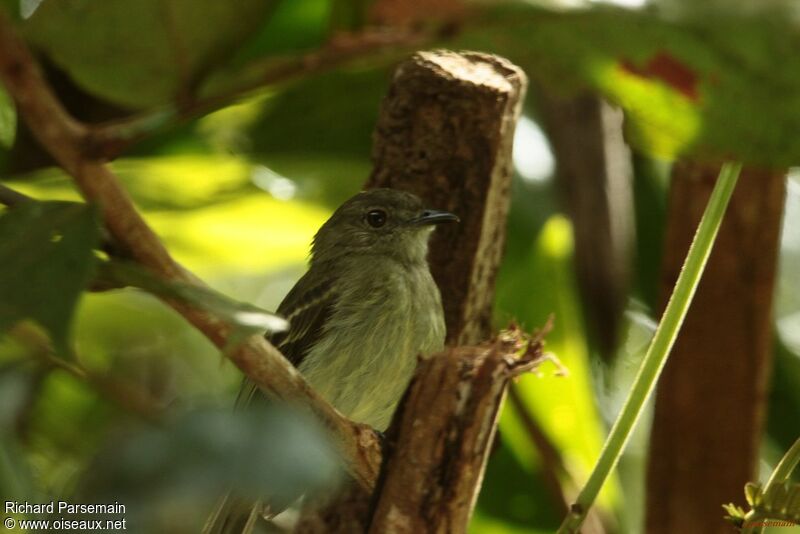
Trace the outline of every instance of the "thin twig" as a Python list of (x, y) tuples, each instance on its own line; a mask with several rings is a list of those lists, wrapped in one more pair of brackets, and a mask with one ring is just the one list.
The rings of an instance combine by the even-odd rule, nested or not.
[(132, 117), (95, 126), (88, 130), (83, 147), (89, 157), (107, 160), (113, 159), (129, 146), (166, 126), (172, 126), (226, 106), (260, 89), (333, 69), (355, 61), (389, 52), (398, 52), (431, 40), (431, 35), (405, 31), (368, 31), (352, 35), (340, 35), (321, 48), (308, 53), (278, 62), (271, 62), (265, 66), (263, 72), (242, 84), (231, 87), (213, 95), (179, 103)]
[(559, 452), (544, 433), (528, 410), (515, 385), (511, 384), (508, 390), (508, 398), (514, 410), (518, 415), (526, 432), (542, 459), (542, 475), (545, 483), (557, 507), (556, 513), (563, 517), (569, 510), (569, 501), (560, 481), (562, 475), (569, 476)]
[(4, 185), (0, 184), (0, 204), (4, 205), (8, 207), (13, 207), (26, 202), (33, 200), (32, 198), (26, 195)]
[[(527, 407), (518, 390), (518, 385), (511, 383), (508, 390), (508, 399), (522, 422), (523, 427), (542, 459), (542, 473), (544, 481), (555, 501), (560, 514), (565, 515), (569, 510), (569, 502), (577, 493), (577, 484), (565, 465), (561, 454), (541, 428)], [(590, 511), (582, 530), (586, 534), (601, 534), (606, 531), (602, 519), (595, 509)]]
[(58, 368), (66, 372), (71, 376), (91, 386), (109, 400), (123, 409), (153, 423), (161, 423), (164, 410), (164, 405), (153, 398), (144, 391), (106, 375), (102, 375), (86, 368), (78, 362), (71, 362), (56, 356), (49, 342), (42, 334), (25, 324), (21, 324), (12, 329), (11, 335), (33, 350), (33, 355), (41, 360), (46, 366)]
[[(88, 128), (68, 114), (45, 81), (28, 47), (18, 35), (5, 14), (0, 11), (0, 77), (16, 104), (18, 112), (36, 138), (74, 180), (84, 197), (99, 206), (104, 221), (113, 238), (130, 257), (166, 280), (202, 284), (199, 279), (175, 262), (150, 227), (145, 223), (113, 172), (99, 160), (87, 156), (85, 145)], [(366, 488), (371, 489), (375, 484), (381, 460), (379, 438), (371, 428), (353, 423), (345, 418), (315, 392), (279, 351), (260, 336), (252, 336), (232, 350), (227, 350), (231, 326), (209, 313), (180, 302), (165, 300), (225, 353), (244, 373), (264, 390), (279, 399), (299, 403), (311, 409), (330, 430), (339, 445), (345, 466), (354, 478)]]

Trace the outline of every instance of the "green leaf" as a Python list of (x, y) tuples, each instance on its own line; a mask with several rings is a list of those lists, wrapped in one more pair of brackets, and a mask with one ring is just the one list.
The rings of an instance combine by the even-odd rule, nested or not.
[(16, 112), (15, 107), (10, 97), (1, 85), (0, 87), (0, 149), (7, 149), (11, 147), (15, 139), (16, 125)]
[(20, 0), (19, 11), (22, 18), (28, 18), (34, 14), (44, 0)]
[(73, 314), (79, 295), (90, 279), (95, 261), (93, 250), (98, 242), (99, 228), (95, 210), (86, 204), (67, 202), (28, 202), (4, 213), (0, 218), (0, 288), (0, 333), (20, 320), (33, 319), (48, 331), (58, 351), (66, 348)]
[[(214, 500), (232, 488), (240, 498), (251, 499), (268, 497), (274, 502), (290, 502), (303, 494), (331, 488), (341, 476), (335, 451), (321, 426), (307, 414), (278, 405), (271, 404), (260, 409), (232, 412), (228, 409), (195, 410), (179, 415), (166, 426), (138, 428), (112, 437), (95, 457), (79, 486), (78, 497), (83, 502), (104, 502), (117, 499), (129, 506), (132, 517), (127, 518), (141, 532), (199, 532)], [(175, 524), (183, 525), (191, 521), (193, 529), (175, 528)], [(158, 523), (166, 521), (172, 522), (170, 527)]]
[[(749, 16), (730, 8), (699, 19), (669, 19), (655, 10), (631, 10), (604, 8), (558, 12), (520, 3), (485, 9), (452, 45), (502, 54), (523, 68), (527, 74), (552, 91), (567, 93), (592, 89), (625, 109), (627, 141), (644, 151), (668, 159), (680, 156), (707, 159), (735, 159), (777, 166), (800, 163), (800, 139), (794, 134), (800, 126), (800, 55), (784, 53), (800, 46), (800, 37), (791, 24), (791, 16), (766, 12)], [(775, 58), (782, 58), (776, 69)]]
[(743, 524), (745, 519), (746, 513), (742, 508), (732, 503), (724, 504), (722, 506), (726, 513), (725, 519), (732, 524), (738, 528), (741, 528)]
[(114, 260), (101, 263), (99, 270), (99, 280), (115, 286), (131, 286), (139, 288), (161, 297), (178, 300), (207, 311), (231, 324), (234, 328), (231, 338), (232, 343), (252, 334), (272, 333), (285, 330), (288, 326), (286, 320), (274, 314), (250, 304), (237, 301), (207, 287), (178, 282), (163, 280), (145, 269), (135, 264)]
[(140, 0), (136, 2), (120, 0), (47, 0), (22, 24), (25, 36), (85, 89), (100, 97), (125, 106), (139, 108), (166, 103), (177, 97), (189, 95), (206, 74), (228, 59), (262, 24), (276, 4), (274, 0), (240, 0), (236, 2), (223, 2), (216, 0)]
[(752, 507), (760, 505), (761, 501), (761, 488), (759, 484), (747, 482), (744, 489), (747, 503)]
[(795, 522), (800, 522), (800, 483), (794, 483), (787, 481), (780, 484), (774, 484), (769, 487), (765, 493), (761, 494), (761, 499), (753, 507), (756, 513), (766, 517), (777, 518)]

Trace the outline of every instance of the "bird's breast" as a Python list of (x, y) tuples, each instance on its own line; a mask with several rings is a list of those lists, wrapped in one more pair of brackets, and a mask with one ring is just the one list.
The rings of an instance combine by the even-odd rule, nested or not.
[(395, 407), (415, 370), (418, 356), (426, 356), (443, 349), (445, 329), (439, 292), (425, 264), (415, 269), (392, 264), (391, 268), (376, 268), (353, 279), (342, 281), (337, 292), (339, 297), (320, 341), (313, 347), (300, 366), (300, 370), (316, 390), (340, 411), (352, 419), (382, 429), (388, 426)]

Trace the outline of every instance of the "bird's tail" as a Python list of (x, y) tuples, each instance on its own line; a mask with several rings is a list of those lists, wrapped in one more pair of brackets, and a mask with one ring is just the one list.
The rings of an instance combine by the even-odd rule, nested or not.
[(251, 534), (255, 531), (255, 527), (259, 516), (260, 504), (228, 494), (217, 503), (214, 510), (207, 520), (202, 532), (204, 534)]

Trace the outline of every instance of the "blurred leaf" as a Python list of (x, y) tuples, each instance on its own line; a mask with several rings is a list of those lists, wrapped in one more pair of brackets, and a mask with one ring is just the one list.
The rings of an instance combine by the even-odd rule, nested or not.
[(736, 527), (740, 529), (743, 525), (745, 519), (746, 513), (742, 508), (732, 503), (724, 504), (722, 506), (726, 514), (723, 519), (725, 519)]
[(78, 297), (90, 279), (94, 263), (93, 250), (98, 240), (99, 228), (94, 208), (85, 204), (66, 202), (28, 202), (4, 213), (0, 218), (0, 282), (0, 333), (21, 319), (32, 319), (48, 330), (57, 349), (62, 350), (66, 348), (73, 313)]
[(391, 60), (384, 58), (379, 64), (338, 70), (302, 80), (277, 93), (260, 96), (208, 116), (199, 121), (199, 132), (219, 151), (241, 153), (265, 165), (275, 172), (296, 182), (304, 197), (321, 200), (331, 207), (337, 206), (361, 187), (371, 170), (370, 156), (373, 130), (383, 95), (391, 79), (391, 74), (385, 64)]
[(28, 500), (35, 501), (37, 496), (35, 490), (37, 486), (31, 468), (15, 435), (19, 422), (20, 416), (24, 414), (32, 399), (31, 392), (41, 376), (37, 376), (35, 368), (26, 361), (15, 360), (3, 363), (0, 367), (0, 494), (17, 501)]
[(43, 0), (19, 0), (20, 4), (19, 11), (22, 18), (28, 18), (33, 15), (35, 11), (39, 8)]
[(276, 4), (276, 0), (242, 0), (235, 2), (222, 2), (215, 0), (141, 0), (135, 3), (122, 0), (46, 0), (23, 25), (25, 36), (55, 63), (70, 74), (74, 81), (97, 96), (125, 106), (140, 108), (166, 103), (174, 98), (188, 95), (207, 73), (229, 58), (264, 22)]
[(656, 309), (658, 305), (662, 257), (665, 226), (667, 197), (666, 193), (669, 176), (665, 164), (646, 159), (639, 154), (635, 154), (633, 184), (634, 204), (636, 253), (634, 259), (634, 286), (636, 294), (651, 309)]
[(12, 430), (20, 414), (24, 409), (30, 398), (30, 391), (36, 380), (32, 366), (27, 366), (18, 360), (0, 364), (0, 434)]
[(540, 482), (539, 470), (521, 462), (517, 454), (509, 450), (505, 432), (501, 432), (499, 439), (500, 446), (492, 452), (478, 500), (475, 517), (470, 524), (470, 532), (490, 532), (494, 534), (530, 533), (537, 532), (554, 532), (562, 518), (555, 511), (551, 496), (547, 491), (546, 486)]
[[(800, 126), (800, 56), (787, 52), (800, 47), (800, 36), (791, 25), (792, 15), (778, 12), (747, 16), (734, 10), (720, 10), (701, 19), (667, 19), (654, 10), (629, 10), (604, 7), (577, 11), (555, 12), (524, 3), (487, 7), (467, 28), (454, 45), (498, 53), (505, 56), (551, 88), (567, 93), (585, 87), (593, 88), (626, 110), (627, 140), (643, 150), (662, 157), (692, 156), (704, 158), (732, 158), (779, 167), (800, 162), (800, 139), (794, 134)], [(783, 58), (777, 68), (775, 62), (777, 57)]]
[[(268, 273), (289, 268), (302, 269), (313, 235), (330, 214), (330, 210), (312, 202), (297, 200), (290, 202), (276, 199), (253, 184), (253, 176), (263, 168), (244, 159), (230, 156), (188, 154), (184, 155), (119, 160), (112, 165), (145, 216), (177, 260), (205, 279), (228, 279), (233, 275), (240, 279), (244, 276), (263, 278)], [(71, 181), (61, 170), (53, 167), (8, 183), (14, 188), (36, 198), (71, 200), (80, 198)], [(359, 187), (355, 184), (348, 190), (336, 182), (325, 180), (328, 171), (314, 167), (313, 173), (314, 180), (303, 193), (304, 197), (316, 197), (313, 184), (334, 189), (341, 196), (349, 197)], [(245, 293), (235, 293), (247, 301), (262, 302), (251, 295), (261, 293), (260, 288), (251, 286)], [(327, 160), (337, 173), (344, 173), (348, 169), (335, 168), (335, 161)], [(306, 161), (306, 179), (311, 180), (312, 170)], [(362, 174), (347, 172), (348, 176), (355, 176), (362, 183)]]
[(0, 493), (8, 500), (38, 502), (34, 477), (23, 451), (17, 442), (6, 432), (0, 431)]
[[(578, 484), (586, 479), (598, 456), (603, 443), (603, 425), (594, 397), (587, 342), (583, 328), (571, 266), (572, 246), (571, 226), (561, 215), (555, 215), (545, 223), (527, 258), (515, 264), (503, 264), (498, 281), (496, 302), (496, 320), (503, 325), (513, 318), (528, 328), (545, 323), (550, 314), (554, 314), (554, 327), (547, 337), (546, 350), (555, 354), (569, 371), (569, 376), (557, 376), (548, 365), (543, 366), (539, 375), (524, 375), (517, 384), (520, 395), (534, 418), (562, 456), (564, 465)], [(505, 442), (521, 464), (532, 471), (538, 469), (541, 461), (518, 415), (506, 408), (501, 414), (500, 427)], [(601, 504), (608, 506), (618, 499), (618, 482), (614, 477), (601, 493)]]
[[(763, 518), (795, 524), (800, 524), (800, 484), (788, 480), (782, 483), (771, 484), (765, 493), (763, 488), (760, 484), (747, 483), (745, 487), (746, 499), (756, 517)], [(747, 515), (743, 509), (732, 504), (722, 506), (728, 514), (728, 519), (735, 523)]]
[(329, 29), (330, 6), (331, 0), (304, 0), (300, 2), (291, 0), (283, 0), (278, 2), (272, 15), (268, 21), (236, 56), (234, 63), (275, 54), (281, 54), (315, 47), (321, 45), (326, 37)]
[(99, 266), (97, 280), (101, 283), (109, 283), (112, 287), (116, 285), (137, 287), (161, 297), (181, 301), (208, 312), (223, 320), (233, 327), (230, 341), (240, 340), (249, 335), (279, 332), (288, 329), (288, 324), (286, 320), (274, 314), (250, 304), (236, 301), (207, 287), (198, 286), (185, 283), (165, 280), (153, 274), (145, 268), (138, 265), (117, 260), (103, 261)]
[[(167, 427), (133, 429), (112, 437), (95, 458), (83, 478), (78, 494), (78, 499), (98, 499), (102, 502), (122, 501), (137, 513), (152, 517), (165, 508), (176, 514), (182, 513), (196, 520), (205, 518), (210, 509), (202, 505), (234, 489), (239, 496), (250, 498), (269, 497), (287, 501), (331, 486), (339, 476), (338, 462), (325, 432), (305, 413), (271, 404), (268, 408), (234, 412), (224, 409), (191, 411), (180, 416)], [(139, 518), (134, 522), (141, 525), (145, 519)], [(181, 510), (189, 502), (191, 510)]]
[(10, 97), (1, 85), (0, 87), (0, 149), (7, 149), (12, 146), (15, 138), (16, 128), (16, 112), (15, 107)]
[(251, 153), (262, 154), (273, 154), (277, 153), (303, 155), (312, 154), (330, 154), (362, 158), (368, 162), (371, 149), (372, 134), (382, 98), (391, 79), (391, 75), (387, 67), (380, 68), (339, 70), (314, 77), (297, 84), (266, 102), (261, 117), (248, 129), (253, 141)]
[(330, 20), (331, 0), (306, 0), (300, 1), (284, 0), (278, 2), (273, 14), (252, 39), (250, 39), (228, 63), (211, 75), (199, 89), (198, 94), (205, 97), (230, 92), (235, 92), (242, 87), (256, 87), (263, 84), (264, 73), (273, 69), (281, 70), (282, 66), (297, 59), (298, 55), (323, 45), (331, 29)]

